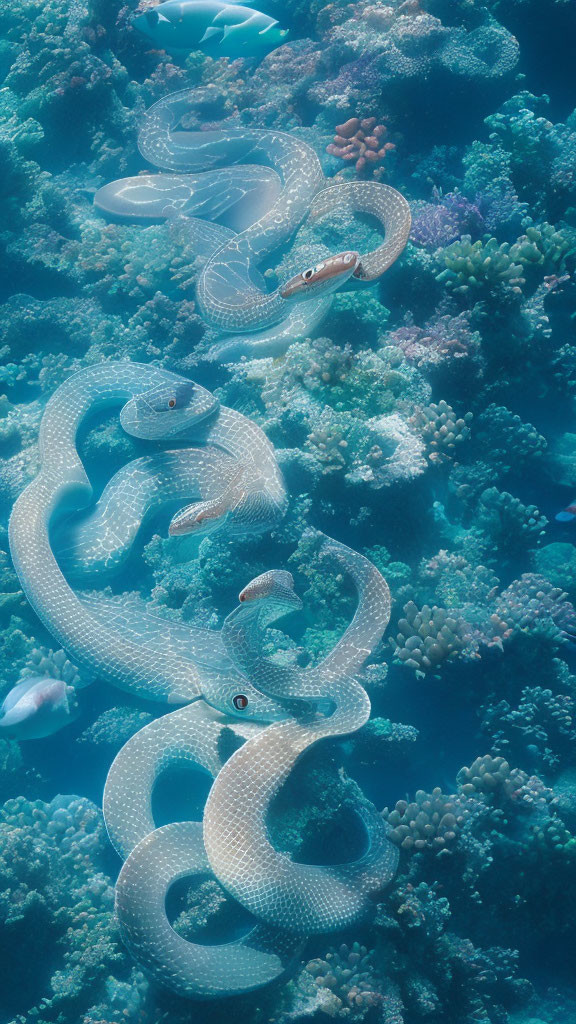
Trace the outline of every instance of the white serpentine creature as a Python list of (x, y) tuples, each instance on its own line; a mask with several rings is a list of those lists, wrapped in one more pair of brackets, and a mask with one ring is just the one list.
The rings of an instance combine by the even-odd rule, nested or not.
[[(139, 149), (145, 160), (173, 174), (147, 175), (117, 180), (95, 192), (96, 208), (115, 219), (161, 220), (180, 214), (186, 215), (189, 246), (208, 257), (198, 279), (197, 297), (201, 313), (207, 323), (235, 336), (239, 331), (245, 336), (225, 339), (208, 354), (215, 358), (243, 352), (279, 352), (296, 337), (306, 335), (327, 313), (333, 292), (348, 281), (373, 283), (388, 269), (405, 247), (411, 224), (408, 202), (395, 189), (378, 182), (345, 182), (330, 185), (324, 178), (319, 159), (311, 147), (288, 133), (233, 126), (219, 131), (176, 131), (196, 93), (187, 89), (162, 98), (145, 113), (138, 137)], [(362, 255), (352, 249), (338, 253), (305, 270), (269, 293), (258, 266), (287, 242), (307, 215), (316, 217), (341, 208), (374, 216), (385, 230), (384, 242), (373, 251)]]
[[(313, 670), (284, 669), (259, 654), (261, 627), (300, 606), (289, 572), (271, 571), (251, 582), (241, 595), (241, 604), (225, 621), (221, 636), (227, 654), (239, 665), (254, 661), (259, 683), (272, 690), (284, 688), (283, 673), (290, 673), (293, 699), (286, 699), (285, 721), (265, 727), (253, 721), (236, 722), (199, 703), (178, 710), (151, 723), (129, 740), (111, 766), (105, 789), (104, 814), (111, 841), (125, 861), (117, 885), (117, 912), (124, 941), (136, 959), (158, 982), (187, 997), (207, 999), (251, 991), (280, 977), (289, 967), (307, 934), (343, 928), (368, 916), (372, 898), (388, 884), (396, 870), (398, 852), (387, 838), (387, 825), (369, 804), (357, 808), (367, 836), (367, 851), (353, 863), (324, 867), (295, 863), (272, 847), (266, 833), (266, 815), (271, 802), (302, 752), (318, 740), (355, 731), (367, 720), (370, 704), (362, 687), (348, 676), (358, 670), (383, 635), (389, 616), (389, 591), (381, 575), (368, 560), (344, 546), (328, 540), (323, 550), (351, 575), (359, 595), (355, 617), (334, 649)], [(205, 876), (210, 869), (227, 889), (254, 915), (253, 926), (241, 940), (209, 947), (186, 940), (175, 932), (167, 918), (165, 899), (171, 884), (185, 876)], [(151, 794), (163, 771), (187, 762), (215, 778), (204, 814), (204, 845), (199, 822), (181, 822), (154, 829)], [(253, 715), (253, 700), (246, 698), (243, 714)]]
[[(280, 517), (283, 502), (278, 475), (278, 506), (271, 502), (262, 490), (263, 478), (256, 473), (252, 476), (250, 493), (243, 463), (219, 449), (207, 447), (200, 449), (169, 450), (135, 459), (118, 470), (109, 481), (96, 504), (81, 519), (66, 520), (61, 524), (56, 549), (61, 568), (80, 581), (101, 579), (103, 574), (120, 570), (129, 556), (134, 542), (143, 524), (164, 507), (194, 499), (193, 504), (181, 509), (172, 519), (168, 530), (171, 535), (194, 533), (205, 535), (225, 525), (229, 536), (245, 536), (272, 528)], [(241, 482), (245, 498), (239, 503), (232, 493)], [(237, 455), (241, 454), (240, 446), (234, 445)]]
[[(9, 538), (13, 561), (25, 594), (41, 620), (78, 665), (86, 665), (117, 686), (148, 699), (183, 704), (202, 696), (223, 710), (229, 709), (231, 697), (238, 690), (237, 673), (202, 672), (193, 658), (195, 635), (191, 630), (186, 643), (175, 643), (171, 659), (137, 639), (133, 641), (119, 626), (115, 629), (70, 587), (51, 548), (51, 531), (56, 514), (88, 506), (93, 491), (75, 446), (78, 429), (88, 414), (105, 405), (123, 405), (120, 417), (124, 429), (134, 436), (152, 440), (170, 439), (172, 443), (191, 439), (220, 446), (224, 450), (221, 473), (213, 496), (190, 507), (186, 514), (189, 529), (199, 531), (233, 519), (239, 532), (242, 520), (248, 530), (271, 527), (282, 516), (287, 498), (271, 444), (255, 424), (235, 411), (219, 407), (215, 398), (202, 387), (166, 371), (142, 364), (109, 362), (80, 371), (68, 379), (49, 400), (42, 419), (39, 442), (40, 472), (16, 500), (10, 519)], [(199, 448), (196, 453), (199, 467), (203, 466), (204, 452)], [(184, 457), (190, 461), (195, 456), (189, 448)], [(205, 648), (204, 631), (200, 631), (200, 643)], [(230, 453), (234, 463), (234, 475), (230, 471)]]
[[(305, 935), (349, 926), (368, 914), (370, 895), (382, 888), (383, 877), (390, 878), (396, 866), (396, 854), (388, 840), (383, 820), (366, 822), (370, 843), (360, 863), (329, 868), (295, 864), (272, 847), (266, 827), (266, 810), (300, 755), (320, 738), (349, 734), (360, 728), (369, 718), (371, 704), (362, 685), (351, 677), (372, 650), (375, 636), (382, 637), (391, 613), (388, 587), (373, 565), (356, 553), (332, 544), (326, 551), (336, 555), (352, 573), (360, 594), (360, 615), (351, 625), (344, 639), (317, 668), (306, 670), (282, 667), (261, 656), (259, 639), (263, 626), (294, 606), (293, 582), (289, 572), (269, 572), (253, 581), (240, 595), (241, 607), (227, 619), (225, 633), (226, 647), (237, 665), (262, 693), (302, 700), (312, 705), (308, 714), (272, 725), (238, 751), (221, 771), (209, 795), (204, 816), (204, 837), (208, 858), (217, 877), (242, 905), (266, 921)], [(236, 807), (242, 798), (245, 804), (241, 821)], [(313, 709), (329, 707), (324, 715)]]
[[(91, 487), (76, 449), (76, 433), (87, 414), (104, 404), (124, 404), (120, 416), (123, 427), (135, 437), (181, 441), (190, 434), (231, 447), (245, 425), (250, 446), (258, 442), (258, 479), (269, 462), (256, 511), (268, 508), (268, 522), (283, 512), (284, 493), (271, 446), (253, 424), (229, 410), (219, 410), (213, 396), (198, 385), (153, 367), (127, 363), (108, 363), (81, 371), (63, 384), (47, 404), (40, 430), (40, 473), (17, 500), (9, 525), (13, 560), (28, 598), (41, 618), (75, 660), (88, 665), (120, 687), (148, 698), (190, 705), (149, 725), (125, 746), (111, 767), (103, 807), (113, 845), (127, 858), (117, 886), (117, 906), (123, 937), (136, 958), (163, 984), (188, 997), (213, 998), (248, 991), (277, 979), (290, 965), (306, 933), (342, 927), (367, 915), (371, 896), (383, 888), (394, 874), (397, 855), (375, 810), (362, 810), (370, 847), (356, 863), (330, 868), (294, 864), (272, 848), (265, 833), (266, 808), (302, 751), (321, 738), (356, 731), (369, 715), (369, 701), (362, 687), (351, 678), (380, 639), (389, 616), (389, 593), (384, 580), (367, 560), (334, 542), (330, 548), (353, 576), (359, 592), (358, 611), (341, 641), (316, 670), (286, 677), (257, 653), (259, 627), (296, 605), (289, 574), (272, 571), (250, 584), (220, 634), (148, 615), (137, 600), (124, 605), (114, 600), (75, 594), (52, 553), (50, 531), (54, 515), (63, 507), (76, 509), (90, 502)], [(204, 947), (178, 937), (167, 920), (164, 901), (168, 888), (181, 876), (211, 870), (254, 916), (257, 923), (241, 940), (219, 947)], [(199, 823), (179, 823), (154, 830), (149, 797), (161, 770), (184, 758), (216, 777), (205, 815), (205, 847)], [(208, 499), (222, 516), (241, 515), (242, 496), (233, 508), (218, 495)], [(230, 455), (223, 452), (223, 477), (230, 479)], [(247, 524), (254, 526), (254, 508), (247, 493)], [(247, 742), (224, 764), (233, 746)], [(244, 670), (254, 671), (257, 687)]]

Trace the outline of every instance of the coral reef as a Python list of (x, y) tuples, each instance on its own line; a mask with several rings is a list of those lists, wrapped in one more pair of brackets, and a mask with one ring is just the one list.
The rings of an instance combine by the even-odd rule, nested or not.
[[(4, 936), (2, 973), (6, 990), (5, 1009), (17, 1019), (57, 1019), (58, 1015), (87, 1013), (93, 1001), (105, 995), (106, 987), (115, 974), (122, 980), (127, 977), (128, 964), (118, 936), (113, 914), (114, 892), (106, 867), (108, 848), (101, 814), (91, 802), (80, 797), (58, 796), (49, 803), (18, 798), (7, 802), (0, 813), (2, 897), (1, 913)], [(42, 973), (30, 970), (29, 960), (18, 956), (17, 949), (25, 941), (31, 953), (45, 962)]]
[(462, 417), (457, 417), (452, 407), (442, 399), (439, 403), (432, 403), (424, 408), (417, 409), (411, 420), (411, 424), (421, 434), (429, 461), (439, 461), (452, 456), (457, 446), (461, 444), (470, 434), (469, 424), (473, 418), (473, 414), (469, 412)]
[(347, 162), (354, 162), (355, 170), (358, 175), (372, 172), (374, 177), (378, 177), (382, 169), (377, 166), (383, 163), (387, 153), (395, 148), (394, 143), (384, 140), (387, 130), (385, 125), (376, 125), (376, 118), (369, 118), (360, 120), (356, 118), (350, 118), (344, 124), (336, 126), (336, 135), (332, 143), (327, 146), (326, 150), (328, 154)]
[[(80, 718), (56, 736), (24, 743), (0, 739), (0, 963), (2, 1024), (187, 1024), (192, 1016), (211, 1024), (232, 1012), (248, 1024), (342, 1021), (371, 1024), (563, 1024), (576, 1016), (572, 953), (576, 943), (576, 524), (554, 518), (576, 495), (576, 283), (576, 114), (573, 110), (574, 5), (561, 0), (447, 0), (269, 1), (265, 12), (291, 30), (288, 41), (258, 61), (156, 50), (130, 24), (136, 6), (115, 0), (16, 0), (0, 6), (0, 242), (2, 319), (0, 356), (0, 703), (21, 679), (44, 674), (79, 689)], [(365, 553), (384, 574), (392, 594), (391, 628), (362, 673), (374, 710), (363, 730), (341, 742), (318, 744), (279, 793), (268, 822), (276, 846), (305, 864), (358, 856), (355, 815), (364, 791), (384, 814), (401, 857), (398, 875), (365, 924), (346, 933), (315, 937), (281, 985), (230, 1006), (187, 1006), (150, 986), (121, 945), (112, 913), (117, 866), (98, 808), (108, 767), (119, 748), (160, 711), (112, 691), (69, 661), (28, 607), (10, 559), (5, 528), (13, 501), (38, 470), (38, 425), (48, 397), (73, 371), (111, 359), (150, 362), (199, 381), (263, 427), (278, 453), (290, 497), (289, 513), (272, 535), (229, 541), (222, 536), (168, 538), (164, 512), (145, 526), (126, 574), (101, 582), (126, 601), (136, 596), (167, 619), (218, 629), (248, 580), (273, 566), (292, 570), (305, 607), (263, 637), (264, 652), (285, 665), (308, 665), (329, 652), (354, 614), (355, 592), (340, 567), (321, 558), (319, 530)], [(208, 361), (220, 341), (199, 316), (194, 290), (199, 264), (183, 217), (166, 224), (109, 224), (93, 209), (93, 193), (106, 181), (147, 170), (135, 144), (141, 111), (169, 93), (194, 86), (197, 92), (182, 127), (219, 130), (237, 124), (293, 133), (315, 149), (327, 176), (384, 180), (407, 196), (414, 221), (408, 247), (378, 285), (338, 292), (323, 323), (283, 351)], [(270, 287), (337, 251), (369, 252), (382, 236), (370, 218), (345, 211), (301, 225), (291, 247), (262, 268)], [(176, 899), (172, 918), (180, 934), (233, 937), (243, 924), (217, 884), (208, 877)], [(119, 467), (148, 450), (103, 411), (77, 440), (96, 495)], [(158, 787), (154, 805), (161, 821), (186, 816), (197, 795), (187, 776)]]
[(404, 617), (399, 620), (398, 625), (399, 632), (393, 642), (395, 659), (420, 674), (434, 669), (442, 663), (455, 660), (461, 656), (467, 646), (466, 625), (463, 619), (452, 615), (448, 610), (437, 607), (425, 605), (419, 610), (413, 601), (404, 606)]
[(437, 852), (447, 848), (453, 843), (467, 816), (466, 801), (455, 799), (444, 795), (438, 786), (429, 795), (422, 791), (416, 791), (414, 802), (399, 801), (391, 812), (386, 813), (387, 820), (392, 827), (391, 839), (404, 850), (422, 850), (429, 848)]

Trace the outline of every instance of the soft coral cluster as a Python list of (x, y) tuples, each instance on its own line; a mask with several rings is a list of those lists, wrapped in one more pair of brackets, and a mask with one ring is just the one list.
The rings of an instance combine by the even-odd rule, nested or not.
[(326, 152), (346, 162), (354, 162), (355, 169), (358, 175), (377, 171), (379, 164), (383, 163), (387, 153), (395, 148), (394, 143), (383, 140), (387, 130), (385, 125), (376, 125), (376, 118), (368, 118), (360, 120), (356, 118), (350, 118), (344, 124), (336, 126), (336, 134), (332, 143), (327, 146)]
[[(400, 875), (361, 934), (319, 938), (286, 988), (249, 999), (241, 1011), (249, 1024), (333, 1018), (389, 1024), (441, 1019), (452, 1024), (501, 1024), (529, 997), (535, 935), (574, 946), (576, 799), (574, 740), (575, 679), (570, 670), (576, 591), (576, 550), (570, 530), (552, 519), (576, 485), (576, 434), (558, 432), (576, 390), (576, 345), (572, 344), (576, 254), (576, 115), (559, 120), (562, 103), (515, 88), (520, 36), (526, 83), (532, 83), (539, 31), (561, 24), (563, 3), (547, 0), (543, 15), (533, 0), (477, 2), (440, 0), (338, 3), (269, 0), (271, 9), (298, 35), (259, 64), (153, 52), (130, 28), (128, 7), (119, 3), (17, 0), (2, 8), (0, 168), (3, 321), (0, 414), (2, 516), (36, 469), (38, 424), (47, 397), (73, 370), (116, 357), (156, 362), (217, 387), (218, 398), (258, 420), (277, 449), (291, 494), (291, 511), (272, 537), (230, 543), (221, 535), (197, 541), (148, 534), (130, 586), (166, 617), (217, 627), (244, 584), (275, 561), (292, 569), (306, 605), (292, 638), (276, 629), (265, 638), (266, 652), (296, 664), (320, 657), (336, 642), (354, 611), (354, 589), (321, 555), (317, 527), (364, 551), (385, 574), (393, 595), (391, 639), (377, 650), (364, 674), (377, 715), (354, 739), (314, 753), (285, 789), (270, 823), (276, 844), (300, 860), (314, 860), (338, 836), (347, 855), (359, 790), (337, 763), (368, 772), (402, 856)], [(162, 95), (191, 84), (199, 85), (187, 124), (199, 128), (242, 124), (292, 132), (316, 148), (328, 175), (346, 165), (361, 175), (386, 176), (410, 201), (415, 225), (406, 252), (375, 289), (340, 293), (322, 328), (276, 357), (233, 360), (225, 372), (197, 361), (216, 342), (199, 317), (192, 292), (198, 266), (182, 225), (141, 227), (106, 224), (92, 209), (92, 193), (102, 182), (143, 168), (135, 148), (138, 112)], [(111, 864), (98, 810), (84, 796), (28, 801), (63, 787), (57, 758), (4, 741), (0, 750), (3, 849), (0, 900), (7, 936), (1, 953), (13, 1020), (55, 1024), (187, 1021), (191, 1011), (151, 992), (118, 943), (112, 912)], [(3, 697), (23, 673), (71, 671), (27, 606), (10, 564), (4, 529), (0, 538), (0, 673)], [(85, 719), (62, 742), (63, 756), (97, 792), (114, 751), (151, 717), (142, 707), (122, 706), (97, 683)], [(369, 252), (381, 239), (374, 225), (343, 212), (302, 227), (292, 248), (266, 276), (270, 284), (344, 247)], [(82, 454), (95, 477), (135, 456), (137, 447), (107, 420), (81, 438)], [(224, 894), (209, 880), (186, 899), (177, 924), (184, 935), (221, 914)], [(558, 999), (533, 1013), (554, 1020), (572, 1003)], [(404, 726), (387, 721), (389, 697), (401, 704)], [(47, 965), (42, 980), (28, 966), (34, 961)]]

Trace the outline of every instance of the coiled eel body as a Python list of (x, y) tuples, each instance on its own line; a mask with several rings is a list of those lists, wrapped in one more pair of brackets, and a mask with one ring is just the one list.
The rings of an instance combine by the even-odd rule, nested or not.
[[(273, 452), (263, 433), (250, 421), (231, 410), (222, 409), (207, 389), (168, 372), (137, 363), (109, 363), (83, 370), (69, 378), (49, 400), (42, 420), (39, 440), (40, 472), (15, 502), (10, 519), (9, 536), (12, 558), (26, 595), (41, 620), (78, 665), (86, 665), (117, 686), (145, 698), (183, 704), (200, 696), (201, 688), (196, 665), (174, 654), (168, 663), (160, 652), (133, 641), (121, 630), (115, 630), (98, 620), (68, 583), (52, 550), (50, 529), (55, 515), (83, 508), (91, 501), (92, 489), (76, 448), (76, 434), (86, 415), (103, 406), (122, 406), (121, 423), (130, 434), (153, 441), (182, 439), (194, 430), (196, 439), (221, 444), (230, 455), (244, 453), (248, 462), (240, 463), (234, 458), (234, 477), (225, 455), (218, 487), (224, 488), (224, 500), (220, 489), (213, 495), (216, 509), (199, 507), (199, 530), (206, 518), (210, 526), (232, 514), (239, 521), (245, 513), (248, 529), (256, 529), (259, 515), (264, 528), (277, 520), (284, 512), (285, 492)], [(255, 501), (254, 478), (262, 484)], [(246, 470), (246, 489), (241, 483)]]
[[(160, 983), (189, 998), (212, 999), (250, 991), (279, 979), (290, 967), (308, 933), (344, 928), (369, 914), (371, 898), (393, 878), (397, 856), (381, 818), (369, 804), (359, 810), (368, 843), (364, 855), (346, 866), (299, 865), (274, 849), (267, 834), (266, 818), (270, 803), (303, 752), (319, 740), (355, 732), (369, 717), (369, 699), (355, 675), (381, 638), (388, 622), (390, 602), (386, 581), (366, 558), (331, 540), (323, 551), (352, 577), (358, 593), (358, 610), (340, 641), (314, 669), (285, 668), (262, 655), (262, 634), (268, 624), (299, 605), (289, 572), (274, 569), (250, 582), (220, 632), (152, 616), (138, 598), (123, 600), (75, 591), (52, 549), (52, 529), (59, 516), (89, 507), (93, 491), (76, 447), (77, 430), (95, 408), (119, 406), (124, 430), (156, 447), (166, 442), (171, 449), (144, 455), (120, 470), (76, 528), (63, 560), (81, 574), (113, 568), (122, 561), (138, 533), (143, 518), (166, 499), (195, 498), (184, 519), (194, 529), (223, 527), (235, 534), (273, 528), (284, 512), (286, 496), (272, 447), (257, 426), (238, 413), (220, 407), (212, 395), (199, 385), (157, 368), (133, 363), (106, 363), (78, 372), (49, 399), (41, 425), (39, 474), (16, 501), (8, 529), (13, 560), (25, 592), (42, 621), (74, 659), (139, 697), (185, 706), (150, 723), (125, 745), (111, 766), (104, 794), (104, 814), (111, 841), (124, 861), (117, 885), (117, 912), (123, 938), (136, 959)], [(173, 930), (166, 913), (165, 895), (178, 878), (213, 874), (252, 916), (253, 924), (240, 939), (213, 947), (186, 941)], [(213, 778), (203, 822), (177, 822), (156, 829), (151, 807), (154, 787), (162, 772), (186, 762)], [(203, 447), (175, 449), (191, 440)]]
[[(216, 343), (209, 355), (223, 359), (251, 353), (276, 353), (284, 350), (292, 339), (306, 335), (328, 312), (332, 293), (348, 281), (373, 283), (388, 269), (405, 247), (411, 224), (409, 205), (401, 194), (383, 183), (373, 181), (328, 183), (314, 149), (288, 133), (241, 127), (207, 131), (176, 130), (195, 99), (195, 91), (185, 90), (160, 99), (145, 114), (139, 131), (139, 148), (144, 160), (170, 173), (122, 179), (106, 185), (95, 193), (95, 205), (106, 215), (121, 219), (160, 220), (182, 214), (186, 217), (189, 247), (208, 257), (196, 285), (200, 312), (209, 325), (234, 336)], [(371, 214), (384, 230), (384, 242), (373, 251), (362, 255), (353, 249), (332, 255), (268, 293), (259, 266), (286, 243), (307, 216), (317, 217), (341, 210)]]

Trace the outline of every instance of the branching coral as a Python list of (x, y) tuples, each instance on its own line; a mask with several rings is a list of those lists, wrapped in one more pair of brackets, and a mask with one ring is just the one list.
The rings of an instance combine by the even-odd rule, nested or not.
[(535, 546), (543, 536), (548, 521), (535, 505), (525, 505), (517, 498), (505, 491), (500, 491), (494, 486), (482, 492), (479, 506), (478, 521), (482, 528), (503, 553), (513, 554)]
[(510, 243), (498, 243), (495, 238), (489, 238), (486, 242), (479, 240), (473, 243), (469, 235), (464, 235), (461, 240), (454, 242), (442, 252), (442, 260), (445, 268), (437, 275), (437, 280), (454, 293), (464, 299), (473, 301), (491, 299), (500, 302), (513, 301), (518, 299), (522, 292), (523, 279), (523, 268), (520, 262), (516, 262)]
[(416, 792), (414, 800), (409, 803), (404, 800), (398, 802), (392, 811), (385, 810), (384, 815), (392, 828), (390, 835), (392, 841), (405, 850), (420, 851), (428, 849), (436, 853), (450, 849), (468, 814), (472, 813), (473, 805), (467, 806), (467, 800), (443, 794), (440, 788), (436, 787), (430, 794), (420, 791)]
[(355, 161), (355, 170), (358, 175), (373, 173), (374, 177), (379, 177), (380, 167), (383, 163), (387, 153), (395, 148), (394, 142), (384, 141), (387, 130), (386, 126), (376, 123), (377, 119), (372, 117), (366, 119), (350, 118), (344, 124), (336, 126), (336, 135), (332, 143), (327, 146), (326, 152), (344, 161), (349, 162)]
[(94, 720), (83, 732), (78, 739), (78, 744), (89, 744), (90, 746), (107, 748), (107, 752), (118, 751), (128, 739), (152, 720), (152, 716), (146, 712), (131, 708), (112, 708), (105, 711)]
[(567, 599), (567, 594), (559, 588), (554, 586), (544, 577), (534, 574), (525, 573), (501, 593), (497, 602), (497, 613), (501, 620), (518, 631), (529, 631), (539, 634), (542, 638), (547, 636), (560, 641), (567, 635), (572, 635), (576, 628), (576, 612), (573, 605)]
[(263, 358), (242, 362), (235, 367), (232, 379), (222, 393), (232, 396), (241, 390), (243, 399), (252, 401), (258, 416), (262, 402), (270, 419), (286, 421), (287, 416), (294, 425), (296, 418), (311, 425), (323, 414), (325, 406), (339, 414), (351, 413), (358, 417), (369, 418), (393, 413), (421, 396), (423, 400), (429, 396), (429, 388), (414, 368), (398, 365), (401, 361), (394, 352), (386, 348), (373, 352), (364, 348), (355, 352), (350, 344), (337, 344), (329, 338), (321, 337), (293, 344), (282, 359)]
[[(312, 977), (316, 986), (320, 991), (320, 1005), (326, 1005), (324, 1012), (331, 1016), (345, 1016), (351, 1020), (362, 1020), (366, 1010), (380, 1005), (382, 994), (382, 984), (374, 968), (374, 954), (355, 941), (351, 946), (343, 944), (337, 949), (329, 949), (324, 959), (315, 959), (308, 962), (305, 969)], [(329, 990), (324, 994), (321, 990)]]
[(464, 312), (456, 316), (438, 315), (421, 327), (411, 324), (397, 328), (385, 337), (384, 344), (393, 347), (401, 352), (405, 361), (421, 369), (435, 379), (453, 381), (471, 376), (479, 377), (483, 371), (481, 349), (481, 338), (478, 332), (471, 329), (468, 314)]
[(576, 548), (572, 543), (554, 542), (537, 550), (534, 555), (534, 564), (537, 574), (549, 581), (553, 586), (565, 589), (573, 602), (576, 596)]
[(445, 246), (464, 234), (478, 234), (482, 232), (484, 221), (479, 207), (458, 193), (450, 193), (442, 197), (438, 192), (435, 196), (436, 202), (428, 203), (420, 201), (412, 206), (412, 220), (411, 239), (419, 245), (432, 250)]
[(312, 431), (305, 442), (305, 450), (310, 452), (324, 474), (343, 473), (350, 483), (363, 483), (376, 489), (393, 484), (399, 480), (409, 480), (423, 471), (423, 444), (399, 415), (375, 418), (362, 422), (350, 414), (337, 414), (325, 407), (317, 419)]
[(527, 204), (520, 201), (513, 180), (510, 154), (501, 146), (476, 140), (469, 147), (463, 159), (465, 171), (463, 182), (464, 193), (468, 196), (473, 196), (480, 211), (486, 230), (490, 232), (502, 231), (503, 227), (518, 227), (522, 217), (526, 215)]
[(196, 887), (189, 890), (186, 894), (183, 908), (175, 918), (173, 924), (175, 931), (189, 941), (195, 941), (208, 924), (214, 924), (215, 919), (226, 917), (227, 901), (225, 892), (215, 879), (210, 878), (203, 881)]
[(419, 569), (419, 576), (423, 584), (429, 587), (432, 583), (434, 597), (448, 607), (460, 607), (468, 603), (486, 606), (497, 593), (498, 585), (498, 578), (490, 569), (482, 565), (473, 565), (462, 555), (442, 549), (431, 558), (423, 561)]
[(573, 169), (573, 157), (576, 146), (576, 132), (572, 117), (564, 124), (553, 124), (546, 116), (549, 99), (545, 96), (537, 97), (528, 92), (522, 92), (507, 100), (498, 112), (488, 117), (486, 122), (492, 133), (492, 137), (510, 154), (512, 176), (520, 197), (528, 199), (534, 204), (535, 199), (541, 210), (557, 213), (575, 200), (576, 182)]
[(576, 727), (574, 723), (575, 705), (574, 698), (568, 694), (554, 694), (551, 689), (539, 687), (524, 687), (516, 707), (506, 700), (500, 701), (486, 709), (483, 716), (483, 729), (492, 737), (493, 751), (515, 760), (517, 764), (536, 767), (540, 770), (549, 772), (556, 769), (563, 763), (571, 763), (574, 758), (573, 753), (576, 741)]
[(66, 653), (62, 650), (53, 651), (44, 647), (32, 649), (26, 664), (19, 675), (23, 679), (32, 676), (47, 676), (54, 679), (62, 680), (74, 688), (81, 688), (93, 682), (93, 676), (79, 669), (67, 658)]
[(547, 441), (532, 424), (523, 422), (519, 416), (513, 413), (504, 406), (490, 404), (485, 408), (476, 421), (474, 433), (475, 442), (479, 451), (489, 451), (493, 463), (505, 470), (518, 469), (540, 458), (546, 449)]
[(432, 403), (428, 406), (417, 409), (411, 420), (411, 424), (421, 435), (425, 444), (429, 461), (436, 462), (452, 456), (456, 447), (462, 443), (470, 434), (470, 424), (474, 415), (468, 411), (463, 417), (458, 417), (451, 406), (442, 399), (439, 403)]
[[(485, 755), (476, 758), (470, 766), (461, 768), (457, 776), (459, 790), (464, 796), (471, 797), (481, 796), (488, 805), (499, 807), (512, 804), (520, 815), (545, 812), (552, 798), (552, 791), (536, 776), (531, 776), (517, 768), (512, 768), (505, 758)], [(500, 819), (503, 825), (507, 824), (504, 819)]]
[(521, 265), (526, 276), (535, 273), (550, 275), (562, 275), (568, 270), (573, 270), (576, 263), (576, 230), (556, 229), (554, 225), (545, 222), (538, 225), (531, 225), (526, 228), (526, 233), (517, 239), (510, 249), (510, 256)]

